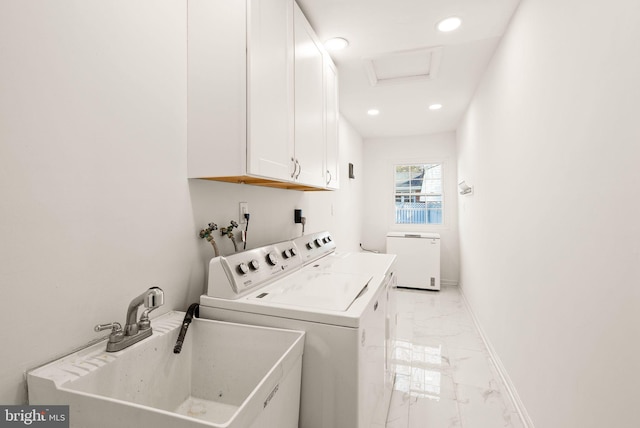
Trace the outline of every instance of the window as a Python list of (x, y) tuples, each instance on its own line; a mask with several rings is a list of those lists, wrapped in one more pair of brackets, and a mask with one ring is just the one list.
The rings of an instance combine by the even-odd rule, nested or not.
[(413, 164), (395, 165), (395, 183), (394, 190), (395, 206), (395, 224), (442, 224), (443, 202), (442, 163), (431, 163), (429, 164)]

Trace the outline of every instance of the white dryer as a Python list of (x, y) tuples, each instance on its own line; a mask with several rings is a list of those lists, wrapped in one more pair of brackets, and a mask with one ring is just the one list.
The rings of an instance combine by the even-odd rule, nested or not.
[(200, 298), (200, 316), (226, 321), (306, 331), (301, 391), (300, 428), (361, 428), (384, 427), (392, 388), (393, 376), (387, 357), (390, 335), (386, 310), (393, 276), (394, 255), (363, 253), (335, 253), (335, 244), (327, 231), (215, 259), (210, 262), (207, 293)]

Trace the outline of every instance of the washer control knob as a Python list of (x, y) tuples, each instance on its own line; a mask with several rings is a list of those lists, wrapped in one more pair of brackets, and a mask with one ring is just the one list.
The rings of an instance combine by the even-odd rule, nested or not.
[(321, 247), (323, 244), (322, 240), (319, 238), (318, 238), (314, 240), (316, 247)]
[(291, 248), (290, 251), (292, 257), (297, 255), (297, 250), (295, 248)]
[(327, 242), (331, 242), (332, 241), (332, 237), (329, 235), (325, 238)]
[(249, 268), (252, 270), (258, 270), (260, 266), (258, 260), (254, 259), (249, 262)]
[(240, 263), (237, 267), (238, 272), (241, 274), (247, 274), (249, 270), (249, 268), (246, 263)]
[(269, 252), (266, 257), (267, 261), (270, 265), (275, 266), (278, 262), (278, 258), (275, 252)]
[(329, 242), (330, 241), (329, 237), (325, 237), (322, 239), (325, 244)]
[(311, 249), (315, 248), (313, 246), (313, 242), (308, 242), (306, 245), (307, 249), (311, 250)]
[(282, 252), (284, 258), (287, 259), (291, 257), (292, 255), (291, 250), (289, 249), (287, 249), (283, 251), (283, 254)]

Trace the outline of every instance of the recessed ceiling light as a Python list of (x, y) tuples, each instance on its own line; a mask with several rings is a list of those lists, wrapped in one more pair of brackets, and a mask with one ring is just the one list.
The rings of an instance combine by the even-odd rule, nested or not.
[(437, 29), (442, 32), (449, 32), (454, 30), (458, 28), (461, 24), (461, 19), (457, 17), (453, 16), (442, 20), (437, 24)]
[(368, 115), (373, 116), (379, 115), (380, 111), (377, 109), (369, 109), (367, 112)]
[(429, 109), (432, 110), (438, 110), (442, 108), (443, 107), (442, 104), (433, 104), (429, 106)]
[(338, 50), (346, 48), (349, 44), (349, 41), (345, 39), (340, 37), (336, 37), (336, 38), (329, 39), (324, 42), (324, 45), (325, 49), (332, 51)]

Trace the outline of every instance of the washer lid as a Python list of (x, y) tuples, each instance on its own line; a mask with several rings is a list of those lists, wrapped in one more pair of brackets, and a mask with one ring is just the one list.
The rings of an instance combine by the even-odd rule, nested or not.
[(248, 300), (253, 300), (282, 305), (287, 305), (335, 311), (346, 311), (366, 288), (373, 277), (371, 275), (312, 271), (310, 272), (297, 272), (271, 285), (264, 288), (248, 297)]
[(411, 238), (421, 238), (440, 239), (440, 235), (438, 233), (418, 232), (388, 232), (387, 237)]

